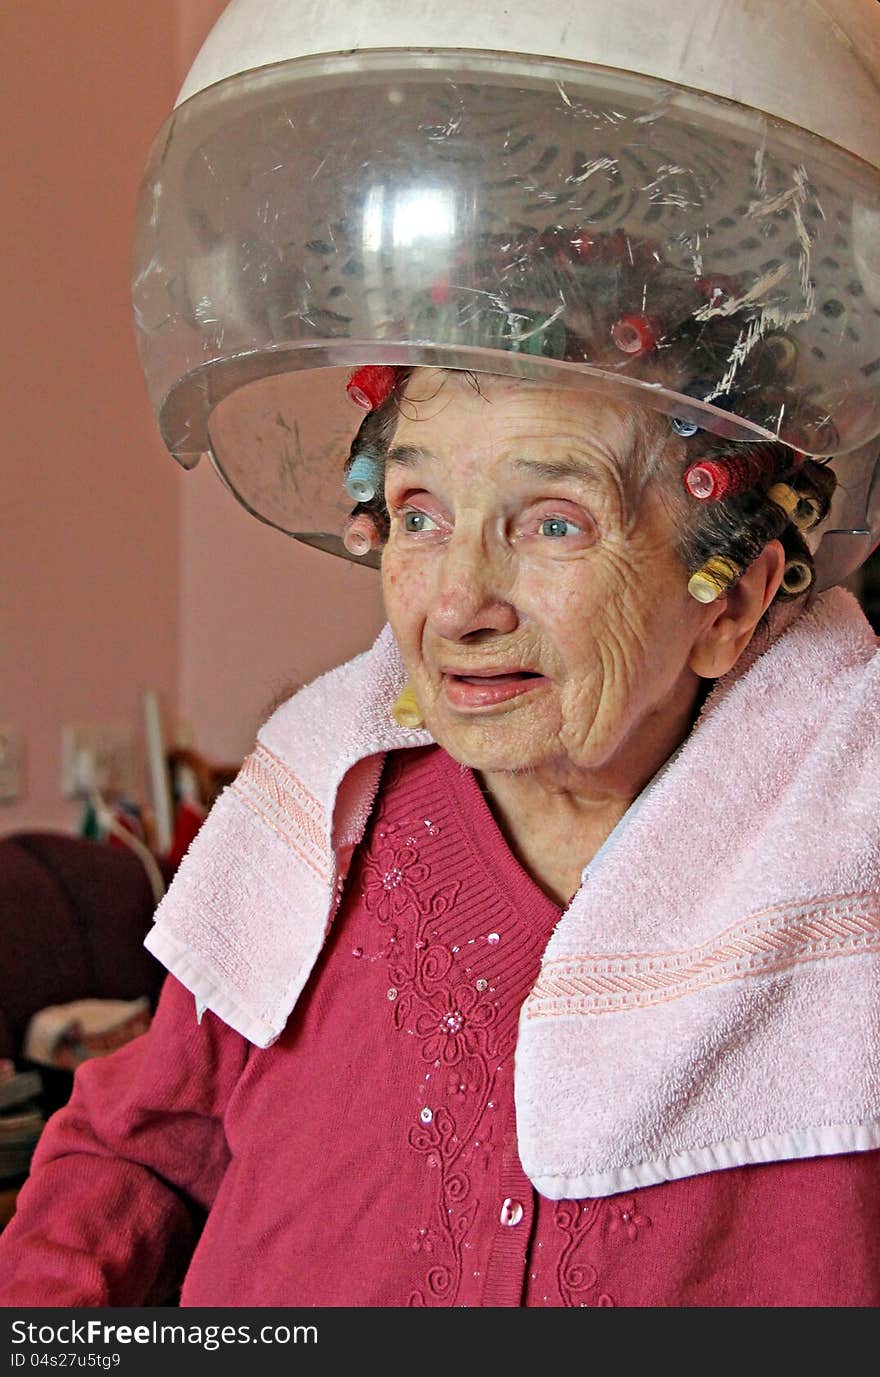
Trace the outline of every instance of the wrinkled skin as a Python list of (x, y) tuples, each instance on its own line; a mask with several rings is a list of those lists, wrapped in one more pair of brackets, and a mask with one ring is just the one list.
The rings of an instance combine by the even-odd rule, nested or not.
[[(465, 375), (418, 368), (409, 380), (386, 469), (386, 499), (392, 523), (382, 560), (384, 603), (428, 729), (453, 758), (477, 771), (497, 818), (520, 860), (550, 895), (565, 904), (577, 887), (581, 870), (642, 788), (688, 733), (701, 699), (701, 685), (732, 668), (777, 588), (783, 572), (782, 546), (772, 542), (727, 597), (703, 606), (687, 594), (687, 573), (674, 548), (674, 532), (656, 480), (649, 482), (634, 512), (627, 510), (620, 469), (633, 449), (635, 413), (596, 394), (481, 375), (479, 392)], [(470, 674), (489, 667), (538, 672), (528, 693), (486, 706), (456, 705), (444, 667)], [(583, 476), (547, 476), (532, 466), (574, 459)], [(401, 447), (418, 447), (426, 453), (394, 461)]]

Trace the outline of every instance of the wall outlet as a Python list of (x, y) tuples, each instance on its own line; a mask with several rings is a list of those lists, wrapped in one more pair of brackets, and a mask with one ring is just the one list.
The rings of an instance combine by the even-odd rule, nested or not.
[(18, 801), (21, 790), (21, 744), (19, 735), (13, 728), (0, 725), (0, 803), (14, 803)]
[(133, 791), (133, 742), (131, 729), (122, 727), (80, 725), (63, 727), (62, 732), (62, 794), (68, 798), (85, 797), (93, 788), (106, 795), (131, 795)]

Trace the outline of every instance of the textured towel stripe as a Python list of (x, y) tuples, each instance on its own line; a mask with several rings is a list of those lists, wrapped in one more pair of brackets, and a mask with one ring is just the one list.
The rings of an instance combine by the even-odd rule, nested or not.
[(321, 802), (307, 787), (303, 782), (278, 755), (268, 748), (262, 740), (258, 739), (253, 756), (262, 759), (265, 766), (275, 773), (287, 788), (297, 799), (301, 807), (306, 811), (318, 822), (322, 824), (326, 816), (325, 808)]
[(247, 758), (231, 788), (243, 803), (289, 845), (325, 884), (330, 882), (331, 860), (325, 825), (315, 817), (317, 805), (306, 808), (297, 789), (298, 780), (287, 770), (283, 781), (270, 761), (260, 758), (261, 752), (259, 747), (257, 752)]
[(880, 951), (880, 895), (870, 893), (835, 897), (802, 905), (780, 906), (747, 919), (711, 941), (682, 952), (587, 958), (562, 958), (548, 962), (534, 988), (526, 1010), (527, 1018), (576, 1013), (593, 1014), (625, 1011), (683, 997), (722, 982), (778, 971), (805, 961)]

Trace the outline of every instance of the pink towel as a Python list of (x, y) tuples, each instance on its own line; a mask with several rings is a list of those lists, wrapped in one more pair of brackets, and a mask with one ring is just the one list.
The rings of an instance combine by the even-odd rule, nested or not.
[[(880, 1147), (880, 657), (872, 631), (852, 594), (832, 588), (785, 630), (783, 617), (712, 690), (685, 745), (646, 790), (595, 862), (548, 943), (538, 982), (522, 1009), (515, 1065), (517, 1124), (522, 1165), (539, 1191), (550, 1198), (594, 1196), (735, 1165)], [(314, 965), (372, 807), (384, 751), (431, 741), (427, 732), (398, 729), (388, 712), (406, 676), (388, 626), (369, 651), (319, 679), (282, 707), (267, 723), (234, 785), (219, 799), (161, 906), (146, 945), (209, 1008), (261, 1047), (277, 1038)]]

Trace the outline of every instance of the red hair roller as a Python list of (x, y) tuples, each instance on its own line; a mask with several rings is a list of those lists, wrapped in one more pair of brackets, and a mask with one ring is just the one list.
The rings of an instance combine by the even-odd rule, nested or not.
[(774, 458), (767, 446), (757, 446), (743, 454), (710, 459), (701, 459), (689, 465), (684, 476), (684, 484), (690, 495), (701, 501), (719, 501), (736, 495), (759, 482), (763, 477), (771, 475), (774, 467)]
[(655, 349), (663, 333), (661, 323), (654, 318), (643, 313), (622, 315), (613, 325), (611, 332), (613, 342), (620, 351), (634, 356), (650, 352)]
[(396, 383), (397, 369), (391, 366), (365, 366), (353, 371), (346, 386), (346, 390), (350, 398), (359, 406), (368, 411), (375, 410), (386, 400), (393, 390)]
[(697, 289), (707, 302), (711, 304), (718, 304), (718, 300), (732, 299), (737, 291), (737, 283), (734, 278), (726, 275), (717, 274), (710, 277), (697, 277), (695, 281)]

